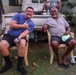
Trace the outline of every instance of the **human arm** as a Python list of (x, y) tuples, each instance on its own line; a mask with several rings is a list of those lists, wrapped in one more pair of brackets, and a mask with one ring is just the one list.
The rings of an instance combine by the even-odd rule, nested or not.
[(32, 32), (33, 32), (35, 26), (33, 22), (32, 21), (29, 23), (29, 27), (24, 31), (20, 34), (19, 39), (20, 39), (26, 36), (26, 35), (31, 33)]
[(28, 28), (28, 24), (27, 23), (21, 24), (17, 24), (17, 21), (13, 20), (11, 20), (10, 24), (10, 28), (16, 29), (23, 28)]
[(12, 19), (10, 23), (10, 27), (14, 29), (24, 28), (28, 28), (28, 24), (26, 22), (21, 24), (20, 22), (20, 18), (25, 16), (22, 16), (22, 14), (18, 13), (16, 14), (12, 17)]
[(58, 0), (58, 3), (57, 8), (60, 9), (61, 7), (61, 0)]
[(43, 27), (43, 31), (46, 32), (47, 32), (49, 26), (48, 25), (44, 25)]
[(24, 30), (26, 31), (22, 32), (18, 38), (19, 38), (19, 40), (29, 34), (31, 32), (28, 30)]
[(50, 24), (50, 22), (49, 24), (50, 18), (47, 18), (45, 23), (43, 27), (43, 31), (46, 32), (47, 32), (48, 29)]
[(46, 1), (46, 3), (45, 1), (42, 9), (42, 13), (44, 9), (45, 10), (46, 10), (46, 6), (48, 2), (49, 4), (49, 1)]
[(58, 2), (58, 4), (57, 8), (60, 9), (61, 7), (61, 2)]
[(68, 35), (69, 34), (71, 29), (69, 25), (67, 28), (66, 26), (66, 33), (65, 31), (64, 35)]
[(62, 17), (64, 24), (65, 30), (66, 30), (64, 34), (64, 35), (68, 35), (69, 34), (71, 29), (69, 24), (68, 23), (65, 19), (66, 18)]

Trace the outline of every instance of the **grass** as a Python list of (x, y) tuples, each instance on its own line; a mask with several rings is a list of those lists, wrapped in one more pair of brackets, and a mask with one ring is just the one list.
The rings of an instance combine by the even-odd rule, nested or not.
[[(28, 73), (28, 75), (76, 75), (76, 65), (70, 65), (70, 67), (68, 69), (60, 68), (58, 66), (56, 62), (57, 62), (56, 57), (55, 55), (54, 59), (54, 63), (52, 64), (49, 63), (50, 56), (49, 51), (48, 45), (47, 41), (41, 41), (35, 42), (32, 40), (30, 40), (29, 47), (28, 59), (29, 61), (29, 66), (25, 66), (24, 64), (24, 66), (26, 69)], [(20, 75), (20, 73), (16, 71), (17, 59), (16, 59), (12, 57), (11, 59), (13, 63), (13, 68), (6, 72), (0, 75)], [(12, 52), (13, 56), (17, 56), (17, 50), (15, 50)], [(76, 34), (76, 30), (75, 27), (72, 27), (72, 31)], [(3, 63), (1, 62), (2, 60), (1, 54), (0, 56), (0, 68), (2, 65), (1, 64)], [(74, 50), (74, 55), (76, 55), (76, 47)], [(70, 54), (68, 57), (68, 62), (70, 59)], [(34, 64), (35, 63), (39, 66), (35, 66)], [(76, 35), (75, 36), (76, 38)]]

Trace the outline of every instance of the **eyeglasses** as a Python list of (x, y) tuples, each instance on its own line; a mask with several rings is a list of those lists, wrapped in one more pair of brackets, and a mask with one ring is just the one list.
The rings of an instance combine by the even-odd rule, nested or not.
[(27, 10), (25, 11), (28, 12), (33, 13), (33, 11)]

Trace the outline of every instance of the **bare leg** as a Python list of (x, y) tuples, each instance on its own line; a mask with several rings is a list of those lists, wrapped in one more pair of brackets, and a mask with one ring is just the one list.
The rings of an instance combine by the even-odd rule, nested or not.
[(9, 56), (9, 52), (8, 49), (10, 46), (7, 41), (3, 40), (0, 42), (0, 51), (6, 63), (0, 70), (0, 73), (3, 73), (12, 68), (12, 63)]
[(26, 41), (23, 39), (21, 39), (19, 44), (18, 45), (18, 56), (24, 57), (26, 46)]
[(67, 63), (66, 58), (69, 53), (74, 49), (76, 42), (75, 40), (71, 40), (69, 43), (69, 45), (65, 53), (65, 55), (64, 53), (62, 60), (63, 58), (63, 63), (66, 64)]
[(24, 61), (24, 56), (26, 48), (26, 41), (23, 39), (21, 39), (19, 44), (17, 44), (18, 48), (18, 60), (17, 69), (20, 73), (24, 75), (28, 73), (27, 72), (22, 65), (23, 59)]
[(54, 41), (52, 41), (52, 45), (51, 45), (53, 49), (53, 50), (55, 53), (57, 57), (57, 61), (58, 63), (62, 63), (62, 61), (60, 55), (58, 51), (58, 46), (59, 46), (58, 42)]
[(21, 39), (19, 44), (17, 44), (18, 48), (18, 65), (22, 65), (23, 59), (24, 61), (24, 57), (26, 46), (26, 41), (23, 39)]
[(8, 48), (10, 47), (10, 46), (7, 41), (3, 40), (0, 42), (0, 51), (3, 57), (4, 56), (8, 56), (9, 54)]

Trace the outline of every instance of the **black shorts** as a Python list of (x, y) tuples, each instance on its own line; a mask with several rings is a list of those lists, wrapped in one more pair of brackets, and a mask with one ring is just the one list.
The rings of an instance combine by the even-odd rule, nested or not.
[(68, 43), (74, 38), (70, 37), (64, 42), (63, 42), (61, 37), (55, 36), (51, 36), (51, 44), (53, 40), (54, 41), (57, 41), (59, 45), (60, 44), (66, 44), (68, 47), (69, 44)]
[[(2, 39), (3, 40), (5, 40), (9, 43), (10, 47), (15, 46), (16, 46), (16, 43), (14, 43), (14, 39), (18, 37), (16, 36), (12, 36), (9, 34), (5, 34)], [(23, 39), (25, 39), (26, 40), (25, 36)]]

